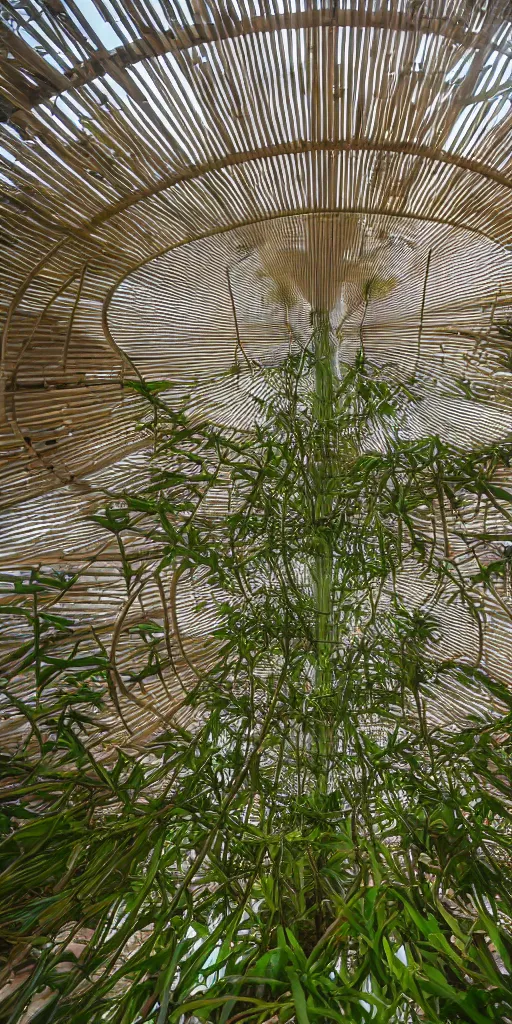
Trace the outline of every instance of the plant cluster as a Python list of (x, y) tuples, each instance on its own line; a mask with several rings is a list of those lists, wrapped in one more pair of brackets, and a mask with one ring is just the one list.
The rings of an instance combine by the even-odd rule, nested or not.
[[(254, 429), (243, 433), (171, 407), (165, 385), (131, 384), (145, 396), (154, 451), (148, 486), (123, 493), (97, 519), (119, 542), (127, 597), (122, 625), (140, 638), (139, 656), (130, 677), (116, 661), (116, 648), (76, 638), (65, 658), (54, 655), (55, 642), (74, 635), (68, 620), (45, 610), (45, 595), (74, 586), (74, 580), (32, 573), (3, 609), (29, 619), (34, 637), (15, 653), (15, 675), (31, 681), (22, 700), (7, 672), (4, 699), (28, 720), (27, 740), (14, 758), (3, 758), (3, 832), (0, 848), (0, 929), (5, 983), (29, 963), (22, 983), (0, 1003), (1, 1019), (15, 1024), (37, 992), (47, 992), (36, 1023), (173, 1022), (317, 1024), (512, 1021), (510, 693), (482, 668), (485, 594), (507, 607), (501, 583), (509, 568), (506, 553), (490, 562), (481, 553), (492, 536), (484, 525), (486, 509), (510, 523), (512, 495), (496, 482), (496, 470), (510, 462), (511, 445), (494, 445), (463, 452), (434, 437), (408, 438), (406, 425), (415, 385), (391, 380), (360, 353), (354, 365), (339, 367), (327, 317), (314, 316), (311, 343), (276, 368), (259, 372)], [(173, 701), (144, 757), (119, 750), (111, 762), (94, 756), (87, 738), (104, 701), (136, 700), (146, 707), (151, 679), (173, 672), (193, 717), (189, 729), (177, 726)], [(443, 654), (441, 608), (454, 601), (475, 625), (476, 655), (461, 662)], [(442, 713), (444, 692), (468, 693), (468, 716), (458, 724)], [(186, 619), (197, 623), (201, 642), (185, 637), (179, 596), (196, 590), (202, 595)], [(136, 596), (150, 586), (162, 597), (153, 617), (136, 612)], [(406, 579), (423, 580), (426, 598), (418, 604), (407, 591)]]

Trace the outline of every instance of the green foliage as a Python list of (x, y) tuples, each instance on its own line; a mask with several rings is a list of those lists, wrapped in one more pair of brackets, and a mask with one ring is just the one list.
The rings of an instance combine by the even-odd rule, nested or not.
[[(127, 492), (95, 518), (119, 543), (128, 601), (138, 589), (161, 582), (166, 612), (126, 624), (145, 652), (145, 670), (137, 669), (129, 694), (181, 654), (195, 678), (186, 698), (197, 723), (187, 731), (169, 720), (144, 757), (118, 751), (115, 761), (101, 763), (88, 747), (87, 734), (107, 697), (120, 704), (125, 685), (111, 653), (76, 634), (73, 621), (45, 610), (45, 594), (77, 582), (32, 573), (26, 582), (4, 579), (12, 598), (1, 610), (32, 623), (32, 639), (14, 654), (15, 673), (31, 680), (32, 695), (20, 701), (8, 672), (4, 696), (31, 726), (26, 744), (13, 759), (4, 759), (0, 855), (0, 923), (5, 979), (22, 963), (31, 965), (26, 981), (0, 1004), (1, 1019), (15, 1024), (34, 994), (48, 986), (49, 997), (36, 1022), (208, 1022), (218, 1024), (241, 1022), (480, 1022), (512, 1020), (510, 694), (480, 667), (441, 658), (438, 646), (440, 601), (457, 601), (481, 629), (482, 595), (496, 592), (504, 564), (460, 563), (450, 548), (455, 529), (466, 551), (476, 547), (463, 514), (469, 502), (496, 508), (510, 521), (511, 494), (493, 481), (497, 467), (510, 464), (511, 444), (461, 453), (434, 436), (406, 441), (402, 428), (415, 388), (388, 380), (362, 356), (337, 374), (328, 323), (317, 315), (310, 348), (267, 372), (258, 422), (250, 434), (220, 428), (169, 407), (163, 386), (136, 384), (149, 403), (146, 428), (155, 440), (151, 479), (144, 491)], [(197, 623), (208, 610), (207, 659), (191, 653), (179, 631), (175, 591), (189, 579), (201, 579), (205, 597), (196, 604)], [(433, 718), (446, 686), (484, 694), (482, 711), (456, 727)], [(410, 607), (398, 585), (404, 573), (433, 579), (430, 607)], [(52, 655), (56, 642), (76, 635), (65, 658)], [(68, 944), (86, 928), (88, 938), (77, 957)]]

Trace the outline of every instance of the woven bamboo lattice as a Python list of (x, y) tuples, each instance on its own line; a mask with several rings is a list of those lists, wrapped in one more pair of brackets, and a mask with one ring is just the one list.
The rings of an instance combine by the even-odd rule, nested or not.
[[(324, 5), (311, 0), (238, 0), (30, 0), (0, 6), (1, 204), (1, 307), (2, 571), (24, 574), (31, 565), (81, 573), (78, 583), (52, 607), (72, 613), (78, 632), (91, 629), (115, 646), (120, 667), (137, 653), (129, 628), (134, 616), (165, 614), (156, 585), (127, 604), (117, 548), (88, 516), (128, 482), (145, 479), (148, 441), (134, 430), (140, 399), (122, 387), (128, 377), (175, 381), (177, 395), (199, 380), (198, 402), (224, 422), (248, 427), (253, 414), (244, 384), (259, 365), (279, 361), (292, 331), (305, 332), (310, 307), (328, 308), (346, 360), (363, 340), (368, 356), (404, 375), (416, 373), (423, 392), (411, 433), (436, 433), (459, 444), (503, 438), (512, 426), (511, 378), (501, 326), (510, 314), (512, 291), (511, 127), (512, 41), (509, 10), (498, 3), (470, 4), (463, 0), (365, 0)], [(149, 697), (122, 703), (131, 737), (113, 709), (93, 742), (107, 751), (113, 742), (142, 748), (168, 712), (169, 696), (156, 678)], [(484, 664), (497, 677), (511, 681), (509, 601), (505, 592), (486, 611)], [(470, 659), (476, 648), (475, 627), (452, 605), (443, 620), (445, 650)], [(193, 617), (191, 596), (183, 587), (177, 602), (181, 631), (190, 649), (199, 649), (208, 623)], [(23, 641), (23, 629), (10, 621), (3, 633), (3, 658)], [(436, 713), (457, 717), (463, 711), (456, 693), (446, 692)], [(16, 719), (3, 720), (1, 742), (19, 740)], [(219, 386), (217, 377), (238, 361), (241, 372)], [(414, 600), (426, 583), (408, 579), (404, 588)], [(178, 704), (181, 691), (172, 677), (167, 683)], [(373, 296), (367, 282), (388, 283)], [(293, 293), (290, 315), (281, 297)], [(465, 395), (469, 383), (479, 401)]]

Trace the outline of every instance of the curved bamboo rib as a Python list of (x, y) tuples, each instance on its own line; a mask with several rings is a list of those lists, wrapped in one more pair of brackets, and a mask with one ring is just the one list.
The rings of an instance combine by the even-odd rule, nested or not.
[(408, 142), (382, 142), (360, 139), (335, 141), (327, 140), (296, 140), (250, 152), (235, 153), (208, 164), (197, 167), (193, 166), (180, 174), (171, 176), (155, 185), (133, 193), (111, 208), (96, 215), (87, 226), (90, 231), (144, 199), (148, 199), (179, 183), (193, 180), (211, 172), (253, 161), (276, 157), (325, 151), (343, 153), (373, 151), (380, 153), (390, 153), (403, 154), (448, 164), (477, 174), (496, 182), (506, 188), (512, 188), (512, 178), (478, 162), (467, 158), (430, 147)]

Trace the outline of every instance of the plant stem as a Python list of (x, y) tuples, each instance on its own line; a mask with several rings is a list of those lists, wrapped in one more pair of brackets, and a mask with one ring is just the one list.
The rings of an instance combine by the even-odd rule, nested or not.
[[(329, 521), (333, 508), (334, 486), (335, 379), (336, 375), (329, 317), (325, 311), (314, 311), (312, 315), (315, 370), (315, 391), (313, 409), (318, 428), (314, 446), (315, 479), (317, 490), (315, 509), (315, 519), (317, 527), (316, 550), (313, 572), (313, 589), (316, 614), (316, 635), (317, 647), (315, 671), (315, 691), (320, 696), (327, 696), (332, 690), (333, 618), (333, 582), (334, 570), (332, 544), (329, 534)], [(319, 725), (318, 747), (322, 768), (319, 778), (319, 787), (322, 792), (327, 791), (329, 751), (330, 746), (329, 731), (325, 723)]]

